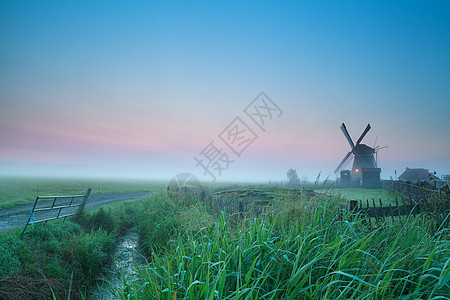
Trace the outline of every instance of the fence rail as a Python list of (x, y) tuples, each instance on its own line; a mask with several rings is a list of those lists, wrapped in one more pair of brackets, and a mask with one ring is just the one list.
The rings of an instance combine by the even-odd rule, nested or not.
[(401, 199), (403, 203), (401, 205), (396, 197), (392, 202), (388, 198), (388, 205), (383, 205), (383, 201), (379, 198), (377, 202), (375, 199), (363, 201), (351, 200), (349, 206), (349, 211), (353, 214), (361, 214), (370, 224), (372, 223), (371, 218), (375, 218), (374, 222), (378, 224), (382, 221), (385, 223), (387, 218), (393, 221), (398, 220), (402, 226), (402, 218), (406, 217), (415, 216), (422, 213), (431, 213), (438, 224), (448, 223), (448, 221), (450, 210), (450, 203), (444, 199), (440, 198), (429, 201), (427, 198), (419, 202), (413, 202), (411, 198), (407, 198)]
[(86, 204), (88, 198), (90, 194), (91, 190), (89, 187), (84, 195), (51, 196), (37, 196), (27, 221), (20, 237), (22, 237), (26, 230), (28, 225), (32, 225), (53, 220), (64, 218), (82, 213)]
[(407, 198), (417, 203), (423, 200), (429, 199), (434, 197), (437, 198), (444, 198), (449, 199), (449, 189), (447, 185), (440, 187), (438, 182), (435, 182), (434, 185), (428, 182), (411, 183), (411, 182), (387, 180), (383, 182), (383, 188), (387, 189), (393, 192), (397, 195), (403, 198)]

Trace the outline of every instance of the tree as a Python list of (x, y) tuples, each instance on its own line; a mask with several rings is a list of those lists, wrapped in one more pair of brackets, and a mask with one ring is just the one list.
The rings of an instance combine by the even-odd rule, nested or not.
[(300, 180), (295, 169), (290, 168), (287, 172), (288, 182), (288, 186), (291, 187), (296, 187), (300, 185)]

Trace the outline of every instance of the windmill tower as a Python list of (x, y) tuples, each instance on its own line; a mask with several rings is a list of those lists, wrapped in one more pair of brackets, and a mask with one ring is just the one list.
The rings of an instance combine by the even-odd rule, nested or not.
[(381, 169), (377, 168), (377, 163), (375, 155), (377, 150), (378, 149), (370, 147), (365, 144), (360, 143), (371, 128), (369, 123), (355, 144), (351, 138), (344, 123), (342, 123), (341, 127), (340, 127), (351, 148), (350, 150), (338, 166), (334, 172), (335, 174), (340, 170), (344, 168), (353, 160), (353, 165), (351, 171), (347, 170), (341, 171), (341, 182), (346, 184), (344, 185), (360, 186), (368, 188), (376, 188), (380, 187), (380, 175)]

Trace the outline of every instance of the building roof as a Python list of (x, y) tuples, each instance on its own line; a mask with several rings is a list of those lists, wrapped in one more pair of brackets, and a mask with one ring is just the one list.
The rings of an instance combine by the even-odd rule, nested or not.
[(398, 179), (404, 181), (409, 181), (413, 182), (422, 181), (427, 181), (434, 178), (434, 175), (428, 172), (428, 169), (418, 168), (406, 168), (406, 170), (400, 175)]

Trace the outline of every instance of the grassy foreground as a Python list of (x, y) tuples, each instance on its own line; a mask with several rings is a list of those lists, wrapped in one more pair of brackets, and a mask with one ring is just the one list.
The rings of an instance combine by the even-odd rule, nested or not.
[(133, 226), (137, 226), (141, 245), (150, 263), (141, 269), (137, 279), (130, 280), (124, 277), (124, 288), (118, 289), (111, 288), (115, 299), (397, 299), (446, 299), (450, 293), (450, 246), (448, 228), (437, 228), (433, 219), (423, 215), (401, 225), (396, 223), (378, 228), (369, 228), (357, 218), (340, 221), (337, 212), (341, 198), (299, 196), (288, 191), (276, 193), (271, 212), (257, 218), (238, 215), (226, 216), (209, 211), (197, 199), (183, 195), (159, 193), (146, 198), (101, 208), (72, 221), (39, 224), (25, 233), (23, 241), (18, 238), (19, 232), (15, 231), (0, 235), (0, 299), (80, 299), (87, 298), (91, 287), (110, 263), (120, 235)]
[(79, 217), (71, 217), (64, 222), (60, 220), (35, 225), (26, 231), (24, 237), (20, 239), (20, 229), (0, 234), (0, 299), (85, 299), (92, 287), (96, 285), (96, 281), (109, 265), (121, 234), (134, 225), (135, 212), (133, 204), (139, 200), (134, 200), (90, 211)]
[(450, 293), (450, 249), (448, 229), (436, 228), (432, 220), (425, 216), (410, 220), (402, 226), (396, 224), (371, 230), (356, 218), (352, 222), (339, 220), (337, 210), (338, 197), (321, 201), (305, 198), (295, 202), (283, 201), (284, 195), (274, 202), (274, 211), (263, 217), (243, 219), (237, 215), (228, 217), (212, 215), (204, 210), (201, 204), (188, 197), (158, 195), (159, 199), (148, 199), (145, 203), (146, 210), (140, 210), (137, 222), (140, 232), (140, 241), (151, 263), (140, 271), (140, 279), (126, 282), (124, 290), (115, 290), (116, 297), (123, 299), (345, 299), (446, 299)]

